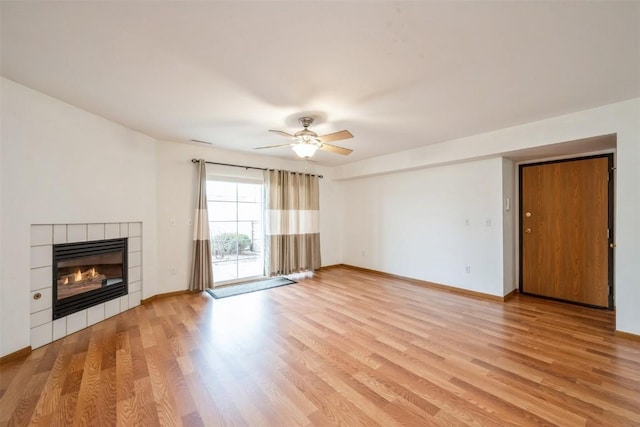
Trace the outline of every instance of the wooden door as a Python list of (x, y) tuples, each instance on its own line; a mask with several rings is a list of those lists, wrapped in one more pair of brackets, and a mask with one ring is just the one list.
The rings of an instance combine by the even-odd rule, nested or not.
[(521, 251), (520, 290), (526, 293), (601, 307), (613, 308), (609, 290), (611, 269), (610, 250), (610, 187), (609, 183), (612, 155), (594, 157), (520, 166), (520, 194), (521, 208), (520, 233)]

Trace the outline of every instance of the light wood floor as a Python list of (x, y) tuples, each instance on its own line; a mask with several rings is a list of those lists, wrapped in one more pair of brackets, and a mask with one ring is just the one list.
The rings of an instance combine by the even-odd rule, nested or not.
[(117, 425), (130, 426), (163, 425), (212, 426), (235, 425), (260, 426), (335, 425), (359, 426), (495, 425), (640, 425), (640, 343), (614, 336), (613, 313), (520, 296), (503, 303), (462, 296), (343, 267), (323, 271), (297, 284), (215, 301), (206, 294), (188, 294), (161, 299), (122, 314), (32, 352), (26, 359), (0, 367), (0, 425)]

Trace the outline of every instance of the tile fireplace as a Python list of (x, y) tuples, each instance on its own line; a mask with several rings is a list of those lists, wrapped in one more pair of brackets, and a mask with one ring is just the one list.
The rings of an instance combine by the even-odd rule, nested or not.
[[(143, 288), (143, 222), (114, 222), (108, 223), (31, 224), (30, 285), (30, 345), (34, 349), (140, 305)], [(72, 262), (70, 255), (77, 255), (76, 248), (90, 251)], [(77, 304), (85, 295), (88, 301)], [(75, 304), (74, 310), (68, 311)]]

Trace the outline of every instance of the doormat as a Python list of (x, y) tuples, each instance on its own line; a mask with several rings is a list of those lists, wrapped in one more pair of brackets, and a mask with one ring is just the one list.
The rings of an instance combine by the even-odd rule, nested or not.
[(267, 279), (246, 283), (227, 286), (215, 289), (207, 289), (207, 291), (213, 298), (218, 299), (254, 292), (296, 283), (298, 283), (285, 277), (277, 277), (275, 278)]

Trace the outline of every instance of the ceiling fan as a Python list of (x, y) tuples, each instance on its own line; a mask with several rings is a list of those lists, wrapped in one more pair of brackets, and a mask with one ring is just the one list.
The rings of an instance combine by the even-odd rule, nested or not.
[(314, 119), (310, 117), (299, 117), (298, 122), (305, 128), (293, 134), (278, 130), (269, 130), (269, 131), (292, 139), (293, 143), (259, 147), (254, 149), (263, 149), (280, 147), (289, 145), (300, 158), (307, 159), (313, 156), (317, 150), (325, 151), (343, 155), (349, 155), (353, 150), (333, 145), (327, 143), (330, 142), (352, 138), (354, 137), (348, 130), (344, 130), (320, 136), (307, 128), (313, 123)]

